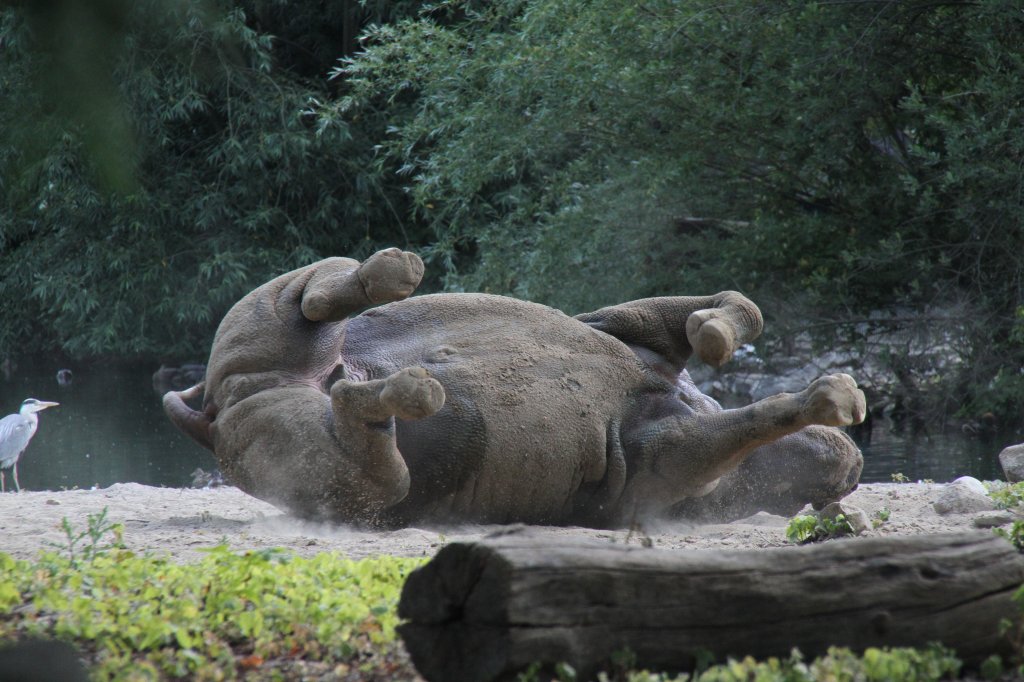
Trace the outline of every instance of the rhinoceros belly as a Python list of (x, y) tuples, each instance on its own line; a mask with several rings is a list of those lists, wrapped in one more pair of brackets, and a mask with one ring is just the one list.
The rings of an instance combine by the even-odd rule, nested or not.
[[(427, 419), (397, 422), (398, 445), (410, 468), (412, 487), (408, 497), (394, 511), (397, 521), (456, 518), (498, 523), (514, 518), (540, 522), (563, 521), (572, 514), (577, 490), (594, 488), (609, 474), (609, 453), (622, 459), (615, 447), (618, 426), (641, 394), (667, 389), (622, 342), (546, 306), (503, 297), (477, 294), (443, 294), (417, 297), (367, 311), (347, 322), (342, 358), (349, 373), (368, 379), (382, 378), (406, 366), (423, 366), (446, 390), (445, 408)], [(611, 468), (621, 471), (622, 462), (611, 462)]]

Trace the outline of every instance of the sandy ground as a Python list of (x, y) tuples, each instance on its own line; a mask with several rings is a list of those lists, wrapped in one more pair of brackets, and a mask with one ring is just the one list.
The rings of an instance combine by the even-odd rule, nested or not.
[[(203, 549), (224, 543), (237, 551), (281, 546), (304, 556), (331, 551), (352, 558), (383, 554), (410, 556), (431, 556), (446, 543), (476, 539), (503, 527), (475, 526), (440, 528), (410, 528), (394, 531), (370, 531), (300, 521), (232, 487), (205, 489), (159, 488), (130, 483), (102, 489), (8, 493), (0, 496), (0, 550), (17, 558), (33, 559), (40, 550), (68, 545), (61, 523), (65, 517), (76, 531), (86, 530), (88, 516), (99, 514), (106, 507), (108, 521), (124, 524), (124, 543), (134, 551), (168, 555), (177, 561), (188, 562), (201, 559)], [(728, 524), (695, 526), (683, 523), (664, 523), (646, 526), (641, 532), (545, 527), (532, 531), (557, 541), (573, 538), (599, 538), (614, 542), (641, 543), (648, 537), (655, 548), (758, 548), (787, 545), (785, 534), (786, 518), (763, 514)], [(944, 485), (928, 483), (864, 484), (846, 500), (864, 510), (873, 519), (878, 510), (889, 509), (889, 519), (863, 536), (930, 533), (976, 530), (974, 514), (939, 515), (931, 506)]]

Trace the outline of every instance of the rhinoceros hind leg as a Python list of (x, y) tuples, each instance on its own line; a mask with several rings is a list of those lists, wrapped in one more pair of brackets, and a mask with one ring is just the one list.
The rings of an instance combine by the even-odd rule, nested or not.
[(760, 511), (791, 517), (810, 503), (818, 508), (843, 498), (857, 487), (863, 467), (863, 457), (858, 447), (848, 435), (836, 428), (814, 425), (757, 448), (736, 470), (722, 477), (717, 487), (707, 496), (686, 498), (672, 509), (671, 516), (697, 522), (724, 523), (747, 517)]
[(383, 379), (364, 382), (355, 382), (341, 379), (332, 386), (331, 393), (335, 416), (345, 422), (378, 423), (394, 416), (404, 419), (419, 419), (432, 415), (443, 407), (446, 393), (440, 383), (429, 376), (428, 372), (420, 367), (409, 367), (401, 370)]
[(756, 448), (771, 443), (811, 425), (844, 426), (862, 421), (866, 412), (864, 395), (850, 375), (837, 374), (819, 378), (799, 393), (772, 396), (742, 408), (713, 412), (672, 415), (643, 425), (626, 434), (625, 444), (628, 452), (635, 453), (637, 473), (631, 484), (634, 489), (624, 498), (627, 506), (633, 506), (641, 513), (663, 511), (687, 497), (708, 494), (717, 480), (740, 467)]
[(821, 377), (815, 380), (800, 394), (802, 403), (801, 410), (803, 419), (808, 425), (813, 424), (828, 426), (845, 426), (862, 423), (866, 414), (866, 403), (864, 395), (850, 375), (840, 373)]
[(634, 348), (645, 361), (652, 361), (637, 349), (652, 351), (661, 357), (653, 363), (667, 362), (676, 375), (681, 371), (694, 350), (704, 362), (718, 367), (728, 360), (739, 346), (758, 337), (763, 329), (763, 320), (759, 310), (753, 302), (737, 292), (727, 291), (711, 296), (685, 297), (659, 297), (636, 300), (576, 316), (578, 320), (615, 337)]

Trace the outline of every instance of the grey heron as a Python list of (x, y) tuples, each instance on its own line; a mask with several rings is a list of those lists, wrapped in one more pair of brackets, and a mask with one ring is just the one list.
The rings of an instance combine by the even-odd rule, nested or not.
[(15, 490), (20, 492), (20, 484), (18, 480), (17, 465), (19, 459), (34, 435), (38, 426), (38, 419), (37, 412), (60, 404), (55, 402), (40, 401), (34, 398), (28, 398), (22, 402), (19, 413), (9, 415), (0, 420), (0, 492), (5, 492), (5, 478), (2, 470), (13, 467)]

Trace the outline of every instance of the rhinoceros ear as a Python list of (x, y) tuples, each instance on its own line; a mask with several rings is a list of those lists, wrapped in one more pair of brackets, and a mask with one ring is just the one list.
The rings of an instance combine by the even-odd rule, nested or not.
[(210, 429), (212, 418), (204, 412), (200, 412), (190, 408), (185, 401), (203, 395), (204, 381), (184, 391), (171, 391), (165, 394), (162, 401), (165, 412), (173, 423), (183, 432), (191, 437), (201, 445), (212, 451), (214, 450)]

